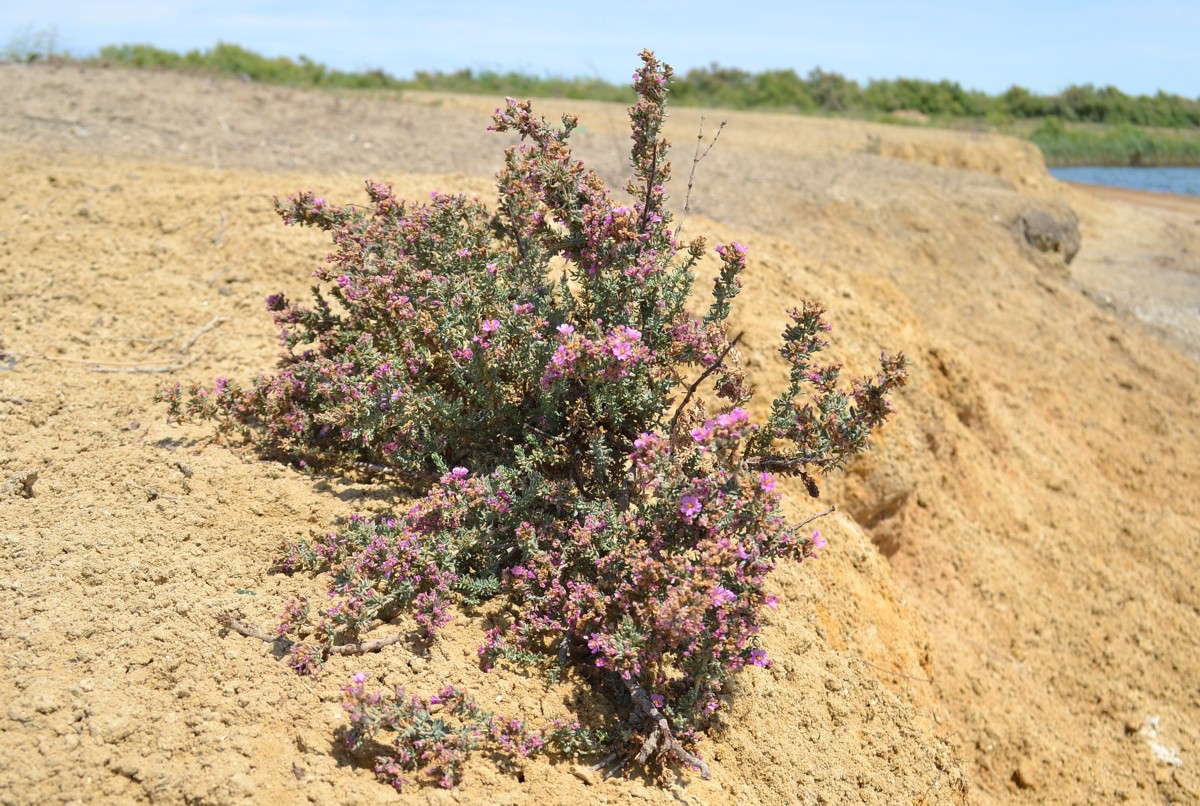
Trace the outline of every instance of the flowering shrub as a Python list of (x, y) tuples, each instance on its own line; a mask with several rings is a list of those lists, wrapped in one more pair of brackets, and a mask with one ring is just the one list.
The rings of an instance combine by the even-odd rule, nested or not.
[[(738, 242), (715, 247), (722, 266), (703, 317), (686, 309), (705, 241), (676, 242), (665, 202), (670, 170), (662, 129), (671, 70), (645, 51), (634, 84), (640, 100), (631, 110), (633, 176), (620, 200), (568, 148), (574, 117), (554, 127), (511, 98), (494, 116), (494, 130), (517, 132), (522, 142), (507, 151), (495, 210), (461, 196), (435, 195), (424, 205), (401, 202), (383, 185), (367, 183), (371, 211), (333, 205), (305, 192), (277, 205), (286, 223), (324, 228), (335, 243), (308, 306), (269, 297), (283, 348), (278, 371), (247, 386), (220, 378), (214, 387), (163, 390), (174, 417), (211, 417), (268, 452), (317, 469), (364, 468), (395, 473), (417, 493), (408, 510), (384, 519), (355, 518), (341, 531), (290, 547), (278, 563), (283, 570), (329, 570), (331, 605), (315, 610), (304, 600), (290, 603), (276, 634), (291, 641), (290, 663), (301, 672), (316, 673), (329, 655), (374, 626), (409, 615), (416, 631), (429, 640), (448, 621), (452, 602), (504, 596), (513, 605), (482, 639), (481, 662), (537, 665), (554, 676), (573, 668), (598, 683), (609, 682), (626, 727), (614, 735), (610, 764), (658, 764), (671, 759), (709, 774), (695, 750), (697, 736), (713, 720), (729, 677), (746, 664), (770, 664), (758, 635), (765, 609), (775, 606), (764, 582), (777, 561), (813, 557), (823, 539), (781, 516), (778, 477), (799, 476), (816, 496), (812, 472), (834, 469), (865, 447), (869, 434), (889, 416), (887, 393), (905, 381), (903, 357), (883, 357), (879, 374), (839, 389), (839, 366), (814, 363), (829, 329), (820, 306), (807, 302), (791, 312), (781, 351), (791, 366), (789, 384), (764, 423), (753, 423), (745, 407), (751, 395), (726, 323), (748, 252)], [(534, 731), (482, 712), (460, 691), (438, 694), (439, 707), (456, 709), (458, 728), (430, 718), (430, 705), (402, 694), (367, 693), (358, 678), (346, 691), (353, 724), (345, 740), (358, 749), (382, 728), (394, 739), (376, 769), (395, 785), (419, 768), (449, 786), (465, 754), (487, 742), (521, 755), (553, 745), (581, 749), (580, 727)]]

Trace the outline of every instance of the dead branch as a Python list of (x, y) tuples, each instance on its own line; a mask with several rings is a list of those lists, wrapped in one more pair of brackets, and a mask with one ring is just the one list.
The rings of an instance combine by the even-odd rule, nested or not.
[(185, 353), (192, 347), (201, 336), (217, 327), (223, 323), (229, 321), (227, 317), (216, 316), (205, 325), (197, 329), (192, 336), (182, 343), (178, 349), (178, 352)]
[(798, 523), (794, 525), (793, 529), (799, 529), (818, 519), (826, 516), (834, 512), (836, 508), (831, 505), (828, 509), (811, 515)]
[[(358, 655), (376, 651), (404, 640), (404, 634), (398, 633), (388, 637), (360, 642), (355, 642), (327, 647), (326, 651), (330, 654), (339, 655)], [(279, 642), (288, 647), (294, 646), (296, 642), (285, 637), (269, 635), (227, 614), (217, 616), (217, 621), (222, 626), (247, 637), (269, 643)]]
[(725, 348), (715, 362), (704, 371), (688, 389), (684, 399), (677, 408), (668, 427), (668, 434), (673, 434), (675, 426), (682, 412), (703, 381), (720, 367), (729, 353), (742, 337), (745, 331), (738, 334)]
[(173, 372), (185, 368), (194, 362), (195, 358), (185, 361), (167, 365), (94, 365), (86, 368), (90, 371), (94, 372), (125, 373), (162, 373)]
[(697, 166), (708, 154), (715, 145), (728, 121), (720, 121), (718, 131), (706, 149), (701, 153), (701, 147), (703, 140), (704, 115), (701, 115), (700, 120), (696, 148), (691, 167), (685, 198), (685, 203), (675, 235), (676, 239), (682, 241), (681, 235), (684, 223), (690, 210), (690, 199), (693, 189)]
[[(88, 371), (114, 373), (165, 373), (177, 371), (187, 367), (199, 358), (198, 354), (170, 364), (158, 364), (111, 362), (98, 362), (93, 360), (54, 356), (42, 354), (15, 354), (9, 354), (15, 357), (29, 358), (67, 364), (84, 365)], [(176, 352), (182, 356), (190, 350), (202, 336), (228, 321), (227, 317), (217, 316), (199, 328), (180, 344)]]

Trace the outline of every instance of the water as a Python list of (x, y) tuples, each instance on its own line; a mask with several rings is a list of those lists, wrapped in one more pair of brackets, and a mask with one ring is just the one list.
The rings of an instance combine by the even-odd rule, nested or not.
[(1060, 180), (1166, 193), (1200, 196), (1200, 167), (1122, 167), (1100, 166), (1078, 166), (1074, 167), (1054, 167), (1049, 169), (1050, 174)]

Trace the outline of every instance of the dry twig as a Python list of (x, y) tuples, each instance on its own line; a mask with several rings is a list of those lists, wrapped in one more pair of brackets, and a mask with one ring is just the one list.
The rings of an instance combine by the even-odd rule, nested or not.
[[(330, 654), (343, 655), (358, 655), (376, 651), (404, 640), (404, 634), (398, 633), (388, 637), (361, 642), (355, 642), (330, 646), (324, 649)], [(279, 642), (287, 647), (295, 645), (295, 641), (279, 636), (269, 635), (226, 614), (217, 617), (218, 624), (244, 636), (268, 643)]]
[(226, 317), (217, 316), (205, 325), (197, 329), (192, 335), (180, 345), (178, 352), (185, 353), (193, 346), (201, 336), (217, 327), (229, 319)]
[(681, 241), (683, 225), (690, 210), (690, 199), (694, 183), (697, 166), (708, 154), (715, 145), (728, 121), (721, 121), (716, 134), (706, 149), (701, 153), (701, 148), (703, 137), (704, 116), (701, 114), (696, 149), (693, 159), (686, 192), (684, 208), (681, 214), (679, 223), (675, 233), (676, 239)]
[(711, 365), (690, 385), (684, 398), (677, 408), (671, 420), (667, 430), (668, 434), (673, 434), (675, 426), (682, 412), (704, 380), (721, 366), (725, 358), (743, 336), (744, 331), (738, 334), (725, 348), (715, 362)]

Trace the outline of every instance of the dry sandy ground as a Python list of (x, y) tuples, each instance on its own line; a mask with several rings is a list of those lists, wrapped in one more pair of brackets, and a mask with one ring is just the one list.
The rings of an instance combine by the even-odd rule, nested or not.
[[(764, 635), (776, 666), (741, 674), (722, 729), (704, 743), (714, 776), (599, 781), (571, 763), (523, 762), (519, 775), (477, 758), (457, 792), (417, 788), (398, 796), (408, 803), (1195, 803), (1200, 801), (1200, 398), (1198, 317), (1200, 204), (1073, 189), (1049, 179), (1035, 150), (997, 136), (733, 113), (717, 146), (700, 166), (686, 232), (750, 243), (752, 262), (738, 316), (754, 378), (765, 393), (782, 385), (776, 342), (786, 308), (805, 294), (828, 302), (839, 356), (860, 371), (881, 348), (904, 350), (914, 377), (874, 450), (824, 492), (841, 510), (824, 528), (830, 543), (820, 562), (778, 570), (772, 584), (783, 599)], [(0, 66), (0, 197), (6, 211), (0, 240), (0, 803), (374, 803), (398, 798), (334, 744), (340, 685), (356, 670), (427, 693), (442, 681), (465, 685), (502, 710), (537, 721), (592, 707), (589, 690), (477, 667), (479, 620), (462, 613), (426, 656), (398, 647), (368, 657), (335, 659), (320, 679), (297, 678), (260, 643), (219, 632), (213, 616), (232, 608), (268, 626), (292, 593), (319, 591), (320, 580), (268, 573), (280, 541), (323, 529), (353, 511), (383, 511), (397, 504), (388, 488), (347, 479), (315, 479), (213, 440), (209, 427), (169, 425), (151, 396), (160, 385), (269, 371), (276, 347), (263, 299), (274, 291), (302, 292), (325, 246), (317, 234), (281, 227), (270, 197), (307, 188), (339, 201), (359, 200), (364, 177), (392, 181), (405, 197), (452, 189), (489, 197), (503, 139), (484, 131), (494, 99), (309, 94), (233, 82), (68, 68)], [(621, 108), (571, 103), (583, 118), (578, 151), (610, 178), (620, 178), (627, 137)], [(1072, 265), (1027, 246), (1016, 220), (1040, 212), (1061, 220), (1079, 214), (1084, 247)], [(686, 180), (698, 113), (675, 115), (676, 176)], [(801, 490), (790, 490), (796, 516), (807, 514)]]

